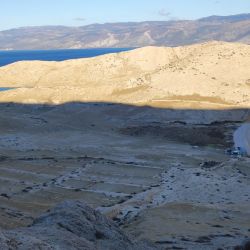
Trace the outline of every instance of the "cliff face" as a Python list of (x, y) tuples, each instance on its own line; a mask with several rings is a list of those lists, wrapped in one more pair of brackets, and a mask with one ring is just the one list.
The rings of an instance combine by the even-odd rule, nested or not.
[(16, 89), (0, 93), (0, 102), (42, 103), (59, 104), (66, 102), (79, 101), (85, 102), (94, 101), (112, 102), (163, 107), (215, 108), (250, 107), (250, 97), (249, 93), (250, 87), (250, 45), (216, 42), (202, 44), (175, 48), (163, 47), (146, 47), (127, 52), (106, 55), (94, 58), (73, 60), (61, 62), (42, 62), (38, 61), (26, 62), (20, 62), (0, 68), (0, 82), (4, 83), (4, 87), (16, 87)]
[(47, 26), (39, 27), (30, 27), (8, 30), (0, 32), (0, 49), (50, 49), (73, 48), (120, 47), (138, 47), (152, 45), (159, 46), (178, 46), (214, 40), (221, 40), (219, 41), (250, 43), (250, 14), (244, 14), (240, 15), (223, 17), (219, 16), (214, 16), (193, 21), (184, 20), (182, 21), (174, 21), (130, 23), (122, 23), (96, 24), (80, 27)]

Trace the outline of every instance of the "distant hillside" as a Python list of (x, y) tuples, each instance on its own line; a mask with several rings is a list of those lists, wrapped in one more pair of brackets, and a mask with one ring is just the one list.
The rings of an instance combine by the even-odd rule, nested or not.
[(250, 107), (250, 45), (235, 43), (213, 42), (175, 48), (163, 47), (146, 47), (126, 52), (101, 56), (93, 58), (63, 61), (64, 62), (51, 62), (37, 61), (19, 62), (0, 68), (0, 82), (4, 83), (4, 87), (18, 87), (16, 89), (0, 92), (0, 102), (43, 103), (49, 103), (58, 104), (77, 101), (90, 102), (94, 101), (143, 105), (172, 108), (228, 108)]
[(96, 24), (80, 27), (49, 26), (35, 27), (27, 27), (2, 31), (0, 33), (0, 49), (51, 49), (74, 48), (117, 47), (136, 47), (152, 45), (159, 46), (177, 46), (186, 45), (214, 40), (230, 42), (240, 42), (250, 44), (250, 14), (240, 14), (242, 15), (224, 16), (212, 16), (193, 21), (188, 20), (170, 21), (161, 21), (133, 23), (118, 23)]

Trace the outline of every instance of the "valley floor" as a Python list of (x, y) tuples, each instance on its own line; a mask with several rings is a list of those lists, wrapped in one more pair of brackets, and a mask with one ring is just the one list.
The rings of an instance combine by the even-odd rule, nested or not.
[(11, 229), (31, 224), (34, 219), (48, 209), (65, 200), (82, 200), (113, 219), (127, 232), (139, 239), (147, 239), (166, 249), (232, 249), (250, 236), (250, 162), (248, 158), (234, 159), (224, 154), (224, 150), (232, 145), (232, 133), (239, 125), (236, 121), (209, 125), (205, 124), (189, 124), (171, 119), (167, 121), (159, 117), (158, 121), (143, 117), (140, 108), (123, 107), (106, 104), (71, 104), (59, 106), (39, 106), (12, 104), (1, 104), (0, 121), (0, 229)]

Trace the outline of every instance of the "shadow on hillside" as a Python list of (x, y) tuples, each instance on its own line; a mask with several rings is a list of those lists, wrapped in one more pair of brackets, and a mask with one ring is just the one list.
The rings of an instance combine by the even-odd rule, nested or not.
[(59, 105), (35, 104), (0, 103), (0, 114), (1, 118), (0, 129), (0, 136), (6, 133), (24, 132), (33, 134), (40, 133), (51, 133), (65, 130), (84, 131), (87, 129), (96, 133), (100, 131), (109, 131), (120, 135), (138, 137), (145, 137), (155, 139), (175, 141), (200, 146), (214, 145), (224, 147), (229, 147), (233, 145), (232, 135), (236, 128), (250, 117), (250, 109), (244, 109), (215, 110), (173, 109), (155, 108), (147, 106), (142, 107), (122, 104), (98, 102), (73, 102)]

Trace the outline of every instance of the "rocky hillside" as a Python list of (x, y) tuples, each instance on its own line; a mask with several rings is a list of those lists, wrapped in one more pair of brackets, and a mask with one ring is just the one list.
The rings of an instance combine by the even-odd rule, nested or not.
[(158, 46), (174, 46), (185, 45), (215, 40), (231, 42), (235, 42), (250, 43), (250, 14), (242, 14), (233, 16), (214, 16), (196, 20), (165, 21), (133, 23), (119, 23), (97, 24), (79, 27), (48, 26), (38, 27), (27, 27), (9, 30), (0, 32), (0, 49), (50, 49), (73, 48), (118, 47), (138, 47), (151, 45)]
[(83, 203), (79, 202), (65, 202), (59, 205), (46, 214), (35, 220), (32, 226), (11, 231), (0, 231), (0, 249), (4, 250), (11, 249), (21, 250), (24, 249), (36, 249), (45, 250), (49, 249), (82, 250), (117, 250), (124, 249), (131, 250), (135, 249), (140, 250), (152, 250), (157, 248), (141, 242), (135, 242), (119, 229), (119, 227), (102, 215)]
[(17, 87), (11, 91), (0, 92), (0, 102), (40, 103), (58, 104), (75, 101), (90, 102), (94, 101), (123, 103), (141, 105), (147, 105), (159, 107), (217, 108), (250, 107), (250, 45), (216, 42), (202, 44), (176, 48), (162, 47), (147, 47), (127, 52), (106, 55), (94, 58), (73, 60), (61, 62), (45, 62), (37, 61), (16, 63), (0, 68), (0, 82), (6, 87)]

